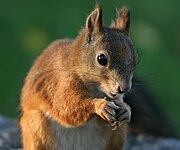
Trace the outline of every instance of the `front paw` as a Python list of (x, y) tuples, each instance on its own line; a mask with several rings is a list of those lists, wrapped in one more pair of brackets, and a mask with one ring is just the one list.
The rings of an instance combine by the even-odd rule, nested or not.
[(120, 108), (121, 107), (117, 105), (113, 102), (110, 102), (105, 100), (102, 100), (97, 103), (96, 104), (96, 112), (99, 116), (105, 120), (107, 120), (109, 122), (113, 122), (118, 121), (117, 114), (117, 112)]
[(122, 125), (125, 124), (129, 123), (131, 119), (131, 110), (129, 106), (125, 103), (123, 102), (116, 101), (114, 102), (116, 105), (117, 106), (120, 108), (117, 110), (116, 109), (116, 114), (115, 119), (116, 117), (117, 121), (114, 121), (112, 125), (113, 129), (111, 130), (115, 130)]

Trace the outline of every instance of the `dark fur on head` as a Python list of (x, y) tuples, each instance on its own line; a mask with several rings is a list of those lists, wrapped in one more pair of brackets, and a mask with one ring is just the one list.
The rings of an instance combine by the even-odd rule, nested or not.
[[(124, 7), (119, 11), (116, 21), (113, 25), (108, 27), (103, 25), (103, 19), (102, 10), (99, 4), (90, 14), (87, 18), (85, 27), (82, 31), (79, 37), (75, 43), (78, 45), (78, 53), (81, 53), (81, 58), (78, 58), (81, 66), (87, 69), (82, 71), (96, 75), (91, 77), (87, 76), (83, 76), (82, 78), (86, 78), (89, 82), (94, 81), (99, 82), (99, 88), (107, 94), (111, 93), (114, 94), (121, 92), (123, 93), (129, 91), (131, 87), (131, 82), (134, 70), (137, 64), (138, 60), (138, 56), (136, 51), (133, 46), (131, 39), (129, 35), (130, 21), (130, 12), (128, 8)], [(103, 66), (97, 63), (97, 58), (99, 54), (104, 54), (107, 58), (108, 62), (106, 66)]]

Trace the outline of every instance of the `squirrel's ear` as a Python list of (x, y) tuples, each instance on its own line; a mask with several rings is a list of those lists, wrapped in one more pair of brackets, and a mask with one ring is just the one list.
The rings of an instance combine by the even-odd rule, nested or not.
[(103, 30), (102, 15), (102, 10), (100, 6), (101, 5), (97, 5), (94, 11), (92, 11), (90, 15), (88, 17), (86, 21), (86, 26), (85, 28), (91, 33), (95, 31), (100, 32)]
[(128, 7), (123, 7), (118, 11), (118, 15), (116, 21), (117, 22), (114, 22), (111, 26), (119, 29), (123, 31), (127, 31), (125, 32), (129, 33), (130, 25), (130, 11)]

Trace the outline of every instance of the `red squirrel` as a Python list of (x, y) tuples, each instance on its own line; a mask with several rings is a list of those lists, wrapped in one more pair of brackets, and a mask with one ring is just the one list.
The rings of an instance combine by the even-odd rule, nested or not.
[(77, 37), (73, 40), (68, 39), (58, 40), (52, 43), (37, 59), (27, 75), (21, 95), (21, 104), (22, 114), (20, 124), (22, 132), (23, 150), (119, 150), (123, 149), (127, 133), (127, 124), (130, 120), (131, 114), (130, 108), (123, 100), (123, 95), (131, 89), (133, 73), (138, 62), (138, 56), (136, 51), (133, 47), (132, 41), (129, 35), (130, 21), (130, 12), (127, 7), (123, 7), (118, 13), (117, 20), (110, 26), (103, 25), (103, 20), (101, 7), (97, 5), (87, 18), (85, 26)]

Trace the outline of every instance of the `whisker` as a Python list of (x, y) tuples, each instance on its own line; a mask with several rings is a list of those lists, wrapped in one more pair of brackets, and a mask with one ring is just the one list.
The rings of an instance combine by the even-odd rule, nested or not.
[[(66, 72), (77, 73), (77, 71), (61, 70), (59, 69), (52, 69), (47, 71), (41, 72), (44, 73), (52, 73), (52, 71), (56, 71), (61, 72), (62, 71)], [(101, 78), (106, 78), (106, 77), (93, 73), (86, 72), (80, 71), (79, 72), (79, 73), (87, 75), (95, 76)]]

